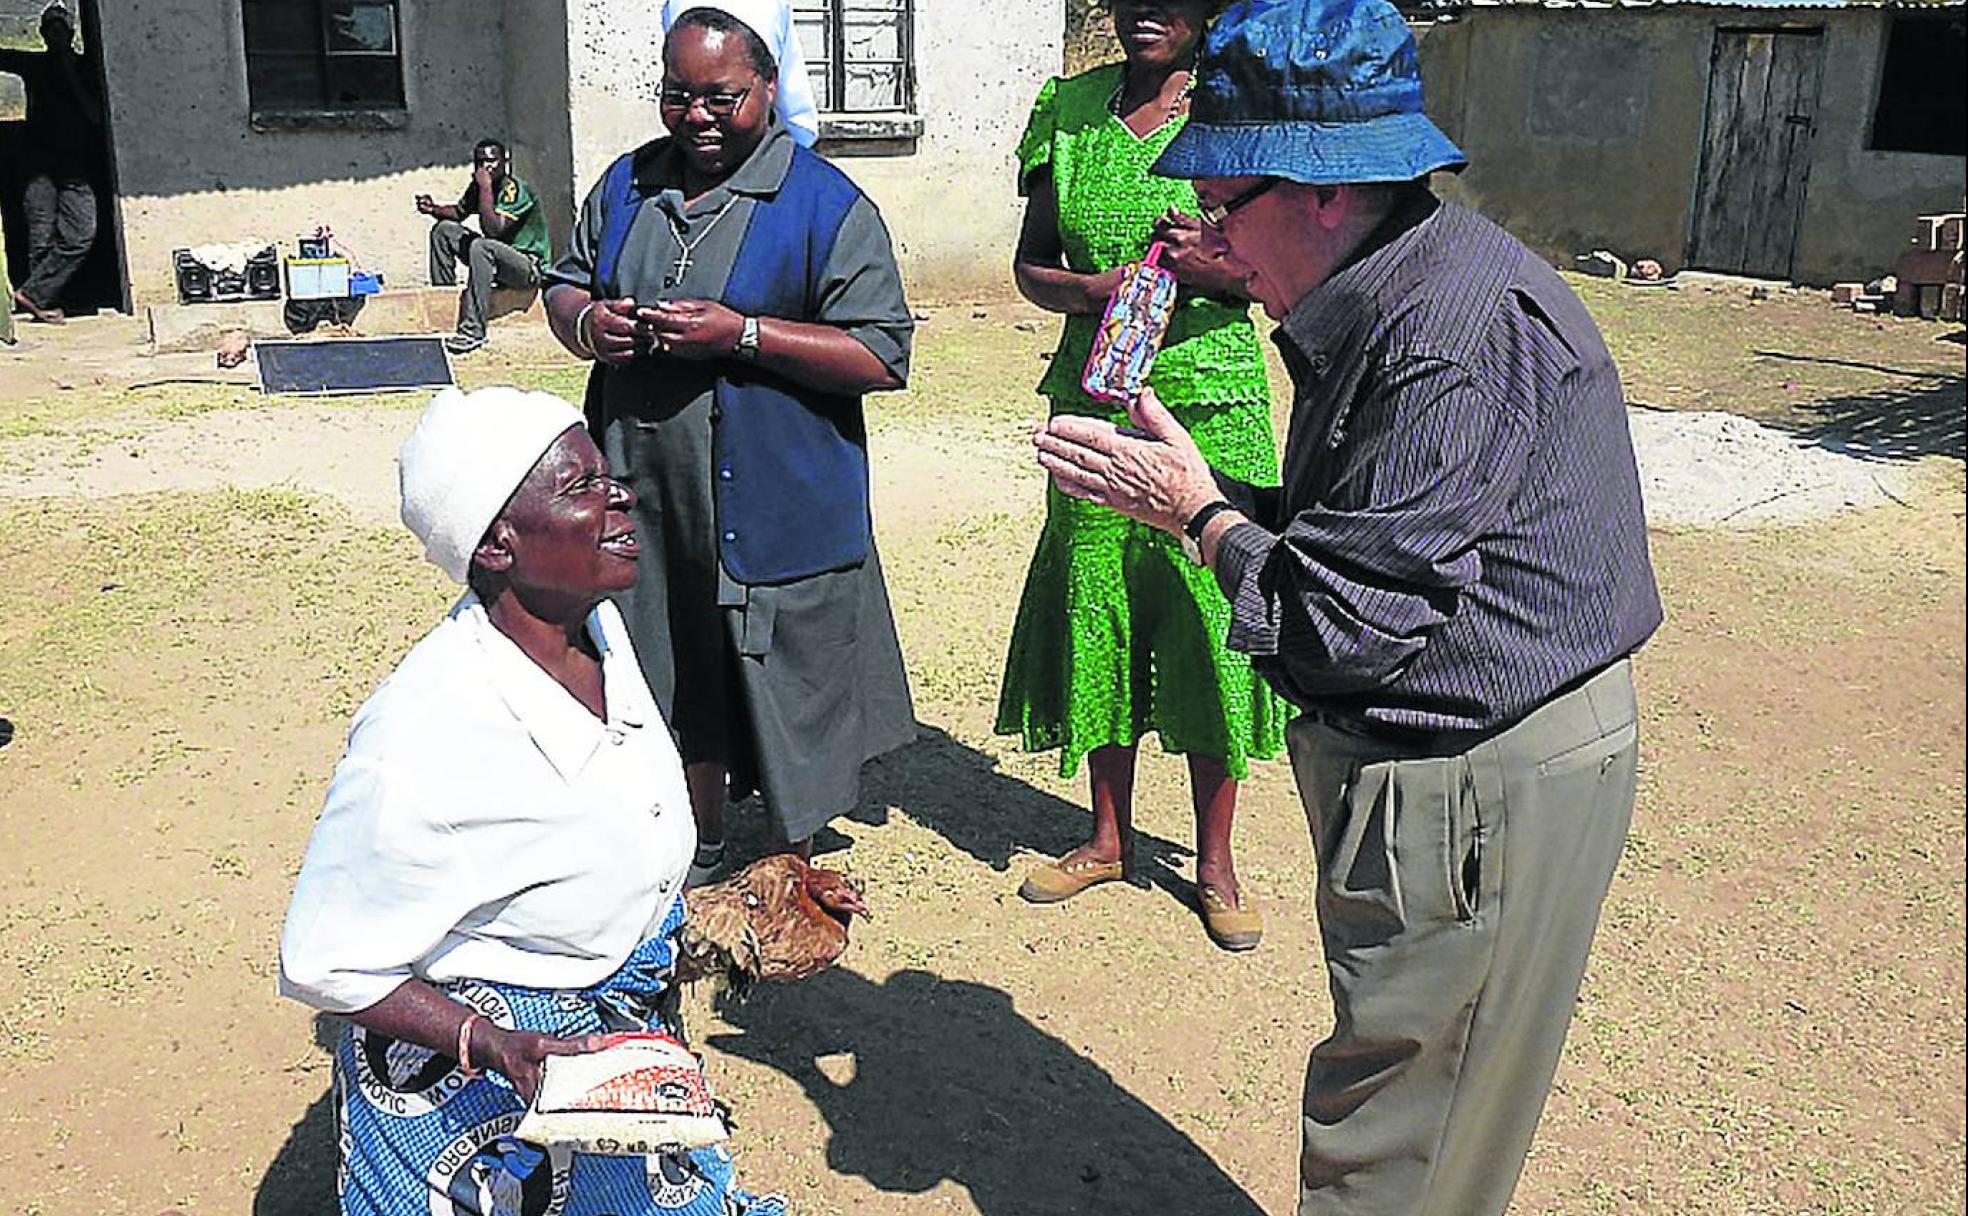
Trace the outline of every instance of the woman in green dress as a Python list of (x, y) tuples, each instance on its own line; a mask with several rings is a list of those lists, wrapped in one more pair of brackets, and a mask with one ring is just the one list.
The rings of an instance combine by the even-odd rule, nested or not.
[[(1091, 840), (1028, 874), (1020, 893), (1030, 902), (1055, 903), (1099, 883), (1134, 877), (1131, 813), (1136, 744), (1148, 732), (1188, 760), (1196, 816), (1198, 909), (1213, 940), (1226, 949), (1250, 949), (1261, 939), (1262, 919), (1239, 889), (1229, 843), (1238, 786), (1252, 757), (1273, 758), (1282, 750), (1286, 708), (1242, 656), (1224, 648), (1230, 608), (1207, 568), (1191, 563), (1165, 534), (1049, 488), (1046, 523), (1030, 568), (1012, 637), (996, 727), (1034, 751), (1060, 749), (1062, 776), (1088, 761), (1095, 823)], [(1019, 150), (1021, 192), (1028, 201), (1013, 270), (1022, 295), (1066, 318), (1059, 344), (1039, 389), (1053, 411), (1126, 417), (1084, 395), (1078, 383), (1099, 319), (1124, 269), (1158, 239), (1183, 291), (1149, 384), (1194, 436), (1214, 467), (1233, 477), (1275, 485), (1277, 470), (1264, 367), (1241, 282), (1203, 235), (1190, 183), (1151, 176), (1148, 170), (1185, 121), (1191, 64), (1215, 4), (1210, 0), (1112, 0), (1111, 9), (1126, 61), (1045, 84)]]

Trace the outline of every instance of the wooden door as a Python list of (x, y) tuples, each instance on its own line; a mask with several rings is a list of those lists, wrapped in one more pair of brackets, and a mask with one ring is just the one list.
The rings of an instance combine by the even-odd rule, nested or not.
[(1821, 68), (1822, 30), (1718, 30), (1712, 54), (1704, 135), (1688, 259), (1690, 266), (1752, 276), (1790, 278), (1807, 184)]

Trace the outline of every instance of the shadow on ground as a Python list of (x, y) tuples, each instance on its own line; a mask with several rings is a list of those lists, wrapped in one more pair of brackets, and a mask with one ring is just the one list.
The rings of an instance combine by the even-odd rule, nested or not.
[[(998, 770), (996, 758), (957, 740), (938, 727), (919, 723), (916, 743), (871, 762), (864, 771), (864, 808), (856, 818), (878, 823), (891, 806), (945, 838), (955, 848), (1002, 873), (1010, 872), (1012, 859), (1022, 851), (1055, 857), (1086, 841), (1092, 829), (1089, 809), (1038, 789)], [(1143, 882), (1158, 887), (1180, 901), (1194, 903), (1194, 884), (1177, 874), (1176, 863), (1194, 855), (1192, 847), (1137, 829), (1135, 848)]]
[[(332, 1087), (313, 1102), (292, 1128), (288, 1138), (267, 1168), (253, 1202), (252, 1216), (314, 1216), (336, 1210), (335, 1177), (338, 1165)], [(324, 1066), (332, 1061), (334, 1046), (344, 1024), (342, 1020), (326, 1013), (315, 1016), (314, 1041), (324, 1054)]]
[[(1090, 810), (999, 771), (997, 758), (959, 741), (940, 728), (919, 722), (917, 741), (868, 763), (864, 770), (862, 806), (838, 824), (849, 829), (825, 828), (815, 835), (814, 852), (817, 860), (852, 847), (851, 824), (883, 825), (892, 807), (941, 836), (958, 850), (1000, 873), (1010, 873), (1013, 858), (1022, 852), (1055, 857), (1084, 842), (1092, 831)], [(1194, 904), (1194, 883), (1178, 874), (1178, 863), (1194, 855), (1193, 847), (1137, 829), (1136, 848), (1141, 884), (1157, 887), (1181, 902)], [(732, 863), (741, 865), (773, 847), (769, 818), (755, 796), (733, 806), (726, 817)]]
[[(1189, 1138), (1114, 1082), (1103, 1070), (1023, 1019), (1003, 991), (914, 971), (898, 972), (881, 985), (839, 968), (795, 986), (763, 990), (748, 1004), (725, 1012), (746, 1034), (711, 1037), (719, 1049), (778, 1068), (802, 1084), (832, 1129), (828, 1163), (890, 1192), (918, 1193), (947, 1178), (969, 1188), (982, 1216), (1038, 1216), (1099, 1210), (1112, 1216), (1188, 1211), (1257, 1216), (1258, 1206)], [(935, 727), (920, 724), (917, 742), (870, 763), (864, 772), (864, 805), (847, 823), (880, 824), (892, 806), (999, 873), (1022, 851), (1055, 856), (1086, 840), (1090, 812), (998, 770), (996, 759)], [(307, 1109), (262, 1178), (252, 1216), (311, 1216), (332, 1209), (336, 1154), (332, 1096), (326, 1092)], [(1137, 833), (1142, 880), (1193, 906), (1195, 886), (1175, 869), (1194, 850), (1158, 835)], [(734, 806), (727, 821), (734, 859), (741, 864), (771, 847), (768, 817), (755, 798)], [(837, 1086), (816, 1069), (815, 1058), (844, 1052), (856, 1056), (855, 1080)], [(315, 1043), (330, 1056), (341, 1021), (321, 1014), (315, 1023)], [(851, 835), (825, 828), (814, 841), (820, 857), (850, 847)]]
[(948, 1179), (966, 1188), (981, 1216), (1049, 1216), (1099, 1212), (1117, 1216), (1186, 1213), (1259, 1216), (1259, 1205), (1188, 1136), (1114, 1081), (1104, 1070), (1019, 1015), (1006, 992), (917, 970), (898, 971), (881, 984), (839, 967), (800, 984), (765, 991), (724, 1015), (744, 1033), (712, 1035), (707, 1042), (722, 1051), (773, 1067), (798, 1082), (829, 1127), (827, 1165), (836, 1172), (861, 1178), (887, 1194), (922, 1194)]
[(1911, 461), (1936, 454), (1962, 461), (1968, 454), (1968, 377), (1957, 371), (1903, 369), (1848, 360), (1763, 350), (1754, 353), (1761, 358), (1852, 368), (1891, 377), (1893, 382), (1871, 392), (1850, 394), (1798, 405), (1800, 413), (1817, 419), (1798, 427), (1796, 434), (1805, 442), (1849, 455), (1880, 461)]
[[(881, 984), (839, 967), (800, 984), (760, 989), (749, 1002), (724, 1009), (724, 1018), (743, 1033), (710, 1035), (708, 1046), (779, 1070), (801, 1086), (829, 1128), (827, 1166), (893, 1194), (922, 1194), (948, 1179), (967, 1189), (981, 1216), (1062, 1216), (1094, 1211), (1120, 1216), (1202, 1211), (1223, 1216), (1262, 1216), (1260, 1207), (1186, 1134), (1118, 1084), (1103, 1069), (1023, 1018), (1003, 990), (914, 970), (898, 971)], [(333, 1209), (336, 1153), (332, 1088), (311, 1104), (267, 1169), (256, 1194), (252, 1216), (313, 1216)], [(330, 1053), (341, 1022), (325, 1014), (316, 1019), (316, 1044)], [(851, 1076), (835, 1081), (819, 1062), (852, 1055)], [(772, 1189), (775, 1179), (747, 1177), (754, 1189)]]

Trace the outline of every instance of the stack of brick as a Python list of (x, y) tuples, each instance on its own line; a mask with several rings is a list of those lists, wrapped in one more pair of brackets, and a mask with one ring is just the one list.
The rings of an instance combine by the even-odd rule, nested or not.
[(1952, 321), (1963, 320), (1964, 244), (1964, 222), (1968, 220), (1968, 214), (1957, 212), (1919, 216), (1910, 249), (1902, 254), (1896, 266), (1897, 288), (1893, 297), (1893, 311), (1897, 316), (1935, 318)]
[(1868, 283), (1843, 282), (1833, 285), (1830, 295), (1832, 303), (1860, 313), (1887, 313), (1892, 310), (1897, 292), (1897, 279), (1890, 274)]

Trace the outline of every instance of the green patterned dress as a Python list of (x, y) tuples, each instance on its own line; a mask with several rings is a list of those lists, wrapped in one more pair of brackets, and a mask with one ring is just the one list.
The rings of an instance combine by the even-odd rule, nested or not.
[[(1165, 751), (1216, 757), (1237, 780), (1247, 776), (1250, 757), (1272, 758), (1281, 752), (1287, 707), (1252, 671), (1247, 657), (1225, 649), (1230, 607), (1209, 571), (1188, 561), (1168, 534), (1048, 488), (1046, 522), (1032, 560), (1013, 631), (997, 717), (997, 731), (1021, 736), (1027, 751), (1061, 750), (1061, 775), (1072, 776), (1086, 753), (1107, 745), (1130, 745), (1154, 731)], [(1040, 93), (1019, 150), (1021, 195), (1035, 170), (1049, 169), (1058, 196), (1059, 234), (1069, 270), (1095, 274), (1141, 259), (1156, 219), (1171, 206), (1192, 215), (1199, 209), (1190, 183), (1150, 175), (1149, 168), (1181, 127), (1179, 119), (1140, 139), (1109, 109), (1123, 78), (1119, 64), (1048, 82)], [(1184, 291), (1149, 382), (1217, 470), (1257, 485), (1276, 485), (1277, 469), (1263, 360), (1248, 310)], [(1087, 397), (1078, 385), (1099, 317), (1066, 316), (1059, 344), (1038, 390), (1058, 413), (1126, 418)]]

